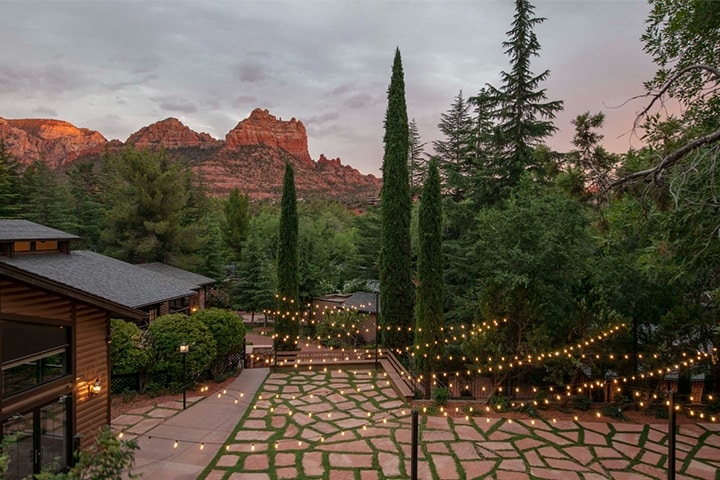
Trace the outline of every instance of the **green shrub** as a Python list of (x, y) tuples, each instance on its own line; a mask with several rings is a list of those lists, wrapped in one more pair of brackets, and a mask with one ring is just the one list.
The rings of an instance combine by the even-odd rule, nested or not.
[[(159, 371), (166, 371), (171, 378), (176, 378), (183, 382), (182, 376), (183, 370), (183, 355), (185, 355), (186, 371), (188, 379), (197, 379), (209, 368), (217, 353), (216, 342), (211, 331), (199, 317), (182, 314), (170, 314), (159, 317), (150, 324), (148, 332), (152, 342), (153, 357), (156, 363), (155, 368)], [(185, 354), (179, 353), (179, 347), (183, 342), (189, 344), (189, 351)]]
[(449, 390), (445, 387), (438, 387), (433, 390), (432, 395), (433, 393), (433, 398), (436, 404), (440, 406), (444, 406), (447, 405), (449, 398)]
[(497, 395), (497, 394), (490, 397), (487, 404), (497, 412), (504, 412), (508, 410), (510, 403), (509, 397), (502, 395)]
[(241, 351), (246, 333), (246, 329), (241, 317), (232, 311), (213, 308), (212, 309), (202, 310), (194, 314), (193, 317), (202, 321), (208, 328), (214, 337), (216, 344), (216, 354), (210, 366), (211, 375), (216, 379), (225, 374), (229, 364), (228, 360), (233, 355)]
[(618, 420), (625, 420), (626, 418), (620, 406), (615, 404), (606, 405), (603, 409), (603, 415), (610, 418)]
[(360, 334), (360, 322), (367, 315), (361, 314), (355, 310), (345, 309), (347, 310), (332, 310), (325, 313), (322, 319), (318, 323), (316, 327), (316, 335), (322, 345), (333, 347), (346, 348), (354, 348), (362, 343), (362, 338)]
[(573, 399), (573, 404), (574, 408), (583, 411), (589, 411), (592, 406), (592, 400), (590, 397), (582, 395), (576, 395)]

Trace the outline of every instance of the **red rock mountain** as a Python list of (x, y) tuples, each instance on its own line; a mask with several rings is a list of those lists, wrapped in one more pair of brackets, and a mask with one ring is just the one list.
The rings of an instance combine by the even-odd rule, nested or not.
[(241, 121), (228, 133), (224, 141), (216, 139), (206, 133), (197, 133), (172, 117), (142, 128), (128, 137), (124, 143), (116, 140), (109, 142), (98, 132), (76, 127), (65, 121), (40, 119), (18, 120), (7, 120), (0, 117), (0, 136), (11, 154), (23, 165), (42, 158), (53, 168), (67, 168), (74, 162), (98, 162), (105, 151), (112, 153), (130, 144), (136, 148), (153, 150), (163, 148), (169, 157), (184, 160), (203, 176), (214, 195), (223, 196), (235, 187), (255, 199), (276, 199), (281, 197), (285, 162), (291, 162), (295, 168), (296, 189), (299, 197), (322, 197), (352, 203), (364, 202), (379, 195), (381, 180), (372, 175), (364, 175), (350, 166), (342, 164), (339, 158), (329, 160), (322, 154), (316, 163), (309, 155), (307, 134), (303, 123), (293, 118), (289, 122), (276, 118), (266, 110), (255, 109), (247, 119)]
[(28, 164), (37, 159), (44, 159), (53, 168), (60, 168), (74, 161), (80, 156), (89, 152), (96, 151), (108, 142), (106, 138), (97, 131), (76, 127), (66, 121), (46, 119), (24, 119), (8, 120), (0, 117), (0, 135), (9, 151), (22, 164)]

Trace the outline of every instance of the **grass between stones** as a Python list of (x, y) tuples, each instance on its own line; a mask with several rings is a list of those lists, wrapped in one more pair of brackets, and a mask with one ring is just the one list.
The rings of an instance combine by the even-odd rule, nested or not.
[[(199, 478), (211, 480), (269, 480), (292, 479), (325, 480), (397, 480), (409, 478), (411, 469), (411, 409), (399, 399), (382, 371), (336, 369), (277, 372), (269, 376), (225, 445)], [(581, 424), (570, 421), (553, 422), (542, 419), (513, 420), (489, 417), (420, 416), (418, 477), (422, 479), (457, 480), (514, 478), (518, 480), (529, 479), (597, 480), (607, 478), (666, 478), (667, 436), (662, 434), (663, 425), (616, 425), (604, 423)], [(695, 425), (691, 433), (699, 442), (679, 453), (678, 472), (690, 479), (720, 478), (714, 472), (720, 471), (720, 433), (715, 425)]]

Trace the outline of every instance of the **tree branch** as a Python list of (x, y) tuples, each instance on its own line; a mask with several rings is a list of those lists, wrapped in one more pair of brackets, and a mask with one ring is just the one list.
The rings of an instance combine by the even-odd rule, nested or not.
[(636, 179), (658, 174), (682, 158), (691, 151), (704, 145), (720, 140), (720, 130), (696, 139), (664, 157), (659, 164), (652, 168), (630, 174), (613, 182), (608, 186), (607, 190), (614, 188)]

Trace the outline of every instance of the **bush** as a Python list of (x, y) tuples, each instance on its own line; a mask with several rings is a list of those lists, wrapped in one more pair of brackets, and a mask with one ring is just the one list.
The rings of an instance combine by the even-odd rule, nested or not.
[[(209, 368), (217, 353), (216, 342), (211, 331), (199, 317), (182, 314), (170, 314), (159, 317), (150, 324), (148, 332), (152, 342), (153, 356), (156, 370), (166, 371), (171, 378), (177, 378), (184, 382), (181, 378), (183, 361), (183, 355), (185, 355), (187, 377), (197, 379)], [(179, 346), (184, 342), (190, 346), (188, 353), (182, 355), (179, 351)]]
[(606, 405), (603, 409), (603, 415), (610, 418), (618, 420), (625, 420), (626, 418), (620, 406), (615, 404)]
[(589, 411), (592, 406), (592, 399), (586, 396), (582, 395), (576, 395), (573, 399), (573, 404), (576, 409), (583, 411)]
[(246, 329), (241, 317), (232, 311), (213, 308), (212, 309), (202, 310), (194, 314), (193, 317), (202, 321), (208, 328), (215, 340), (216, 344), (216, 354), (211, 364), (210, 369), (212, 376), (216, 379), (225, 373), (228, 366), (228, 361), (229, 357), (241, 351), (246, 333)]
[(147, 369), (150, 364), (150, 355), (149, 346), (143, 332), (135, 323), (117, 319), (111, 319), (111, 333), (110, 354), (111, 358), (112, 372), (116, 374), (124, 374), (141, 372)]
[(510, 403), (509, 397), (503, 395), (499, 395), (495, 394), (489, 398), (488, 403), (496, 412), (504, 412), (508, 410)]
[(360, 321), (365, 317), (355, 310), (332, 310), (325, 313), (324, 317), (318, 324), (316, 330), (316, 334), (321, 344), (327, 346), (345, 348), (354, 348), (362, 343), (362, 338), (360, 335)]
[(446, 406), (449, 399), (449, 390), (445, 387), (439, 387), (434, 389), (432, 393), (435, 403), (440, 406)]

